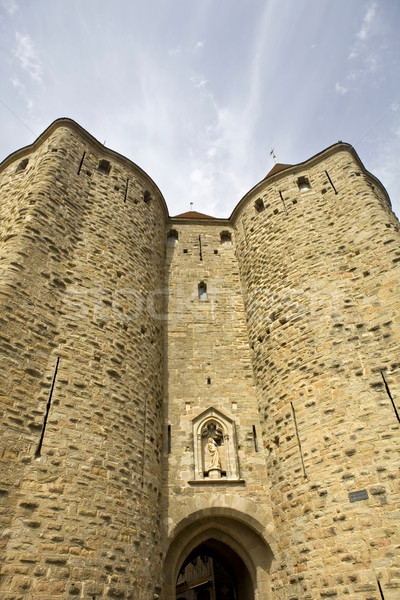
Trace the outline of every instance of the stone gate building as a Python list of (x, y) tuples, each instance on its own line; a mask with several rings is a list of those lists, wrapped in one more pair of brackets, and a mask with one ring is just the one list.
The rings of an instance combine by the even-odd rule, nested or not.
[(400, 368), (400, 228), (383, 185), (365, 169), (351, 145), (339, 142), (299, 165), (278, 165), (239, 202), (229, 219), (220, 219), (193, 212), (170, 218), (162, 194), (148, 175), (128, 159), (106, 148), (72, 120), (56, 120), (33, 144), (10, 155), (0, 166), (0, 322), (1, 476), (0, 597), (4, 600), (71, 600), (75, 599), (170, 600), (398, 600), (400, 596), (399, 512)]

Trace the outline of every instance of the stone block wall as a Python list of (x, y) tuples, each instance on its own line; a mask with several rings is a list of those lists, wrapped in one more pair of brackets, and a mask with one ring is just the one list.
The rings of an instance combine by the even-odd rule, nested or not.
[[(72, 122), (52, 125), (32, 147), (8, 158), (1, 167), (1, 233), (0, 244), (1, 288), (1, 409), (2, 423), (0, 461), (1, 470), (2, 518), (0, 594), (4, 600), (91, 597), (151, 598), (160, 579), (159, 543), (161, 478), (161, 425), (163, 334), (159, 289), (163, 276), (166, 207), (159, 190), (143, 171), (125, 159), (108, 150)], [(41, 449), (39, 445), (57, 358), (59, 362)], [(25, 157), (30, 161), (17, 173), (18, 166)]]
[[(187, 515), (187, 506), (192, 505), (194, 510), (216, 505), (222, 511), (233, 506), (247, 514), (251, 503), (262, 508), (266, 515), (264, 526), (268, 523), (272, 527), (268, 489), (261, 435), (242, 292), (236, 255), (236, 242), (233, 230), (227, 221), (214, 219), (176, 219), (169, 220), (169, 231), (178, 236), (177, 242), (167, 245), (166, 275), (167, 313), (165, 361), (164, 438), (165, 465), (164, 470), (164, 513), (166, 520), (166, 548), (170, 542), (168, 535), (173, 527)], [(210, 408), (216, 409), (216, 414), (233, 421), (236, 435), (234, 442), (238, 463), (238, 480), (228, 481), (229, 477), (213, 481), (209, 479), (196, 480), (196, 436), (201, 435), (195, 428), (196, 418)], [(207, 285), (207, 298), (199, 299), (198, 286), (201, 282)], [(168, 427), (170, 438), (168, 449)]]
[[(234, 214), (239, 266), (244, 294), (269, 477), (278, 551), (271, 572), (273, 599), (368, 598), (381, 599), (379, 588), (388, 590), (400, 583), (399, 545), (399, 419), (399, 318), (400, 276), (399, 223), (391, 211), (386, 192), (375, 178), (366, 172), (350, 146), (337, 146), (314, 159), (264, 180), (244, 198)], [(349, 493), (360, 492), (368, 498), (350, 502)]]
[[(216, 493), (216, 489), (192, 487), (187, 483), (195, 479), (192, 424), (195, 417), (212, 406), (235, 422), (240, 478), (248, 483), (246, 494), (252, 496), (255, 502), (265, 503), (265, 462), (259, 445), (261, 441), (250, 352), (247, 336), (246, 319), (235, 251), (235, 241), (232, 228), (224, 220), (186, 222), (170, 218), (169, 231), (177, 231), (178, 242), (167, 246), (166, 275), (167, 315), (165, 378), (164, 425), (167, 475), (164, 481), (173, 493), (178, 487), (183, 494)], [(207, 287), (207, 299), (198, 299), (198, 286), (203, 281)], [(224, 231), (233, 236), (230, 242), (221, 244), (221, 235)], [(168, 455), (167, 441), (167, 427), (170, 426), (170, 446)], [(241, 482), (234, 494), (241, 493)]]
[[(50, 126), (31, 147), (15, 152), (0, 165), (0, 496), (0, 596), (6, 600), (92, 599), (174, 600), (177, 572), (191, 552), (212, 538), (211, 547), (246, 576), (246, 594), (257, 600), (320, 600), (324, 598), (377, 600), (398, 598), (400, 582), (399, 541), (400, 321), (400, 227), (383, 186), (366, 171), (350, 145), (339, 143), (302, 164), (268, 176), (246, 195), (228, 219), (169, 217), (158, 186), (137, 166), (99, 143), (73, 121), (62, 119)], [(212, 479), (204, 436), (213, 418), (224, 426), (220, 478)]]

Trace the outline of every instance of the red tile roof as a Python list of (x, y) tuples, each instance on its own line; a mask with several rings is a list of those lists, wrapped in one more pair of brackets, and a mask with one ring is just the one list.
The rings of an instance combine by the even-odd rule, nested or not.
[(172, 218), (184, 218), (203, 219), (213, 219), (214, 217), (200, 213), (196, 211), (191, 210), (184, 213), (179, 214)]
[(277, 163), (274, 166), (268, 173), (264, 179), (266, 179), (271, 176), (283, 170), (292, 166), (294, 166), (293, 165)]

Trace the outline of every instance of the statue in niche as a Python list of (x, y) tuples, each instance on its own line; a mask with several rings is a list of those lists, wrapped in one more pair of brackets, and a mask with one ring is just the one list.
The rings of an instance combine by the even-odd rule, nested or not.
[(210, 455), (210, 459), (209, 470), (214, 469), (221, 469), (221, 462), (219, 454), (218, 446), (216, 442), (213, 438), (208, 438), (208, 450)]
[(235, 423), (229, 416), (225, 415), (213, 407), (210, 407), (193, 419), (193, 446), (195, 477), (196, 480), (221, 480), (225, 479), (234, 480), (239, 480), (240, 477), (235, 428)]
[(222, 466), (225, 462), (225, 455), (223, 431), (221, 424), (213, 420), (205, 424), (201, 431), (203, 454), (203, 471), (205, 476), (211, 479), (218, 479), (226, 475), (225, 471)]

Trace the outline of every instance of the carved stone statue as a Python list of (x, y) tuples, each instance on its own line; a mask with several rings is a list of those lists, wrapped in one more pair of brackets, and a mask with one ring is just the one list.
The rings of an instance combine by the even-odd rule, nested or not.
[(216, 469), (222, 470), (221, 469), (221, 462), (219, 454), (218, 446), (216, 442), (213, 438), (208, 438), (208, 450), (210, 454), (210, 461), (209, 470)]

